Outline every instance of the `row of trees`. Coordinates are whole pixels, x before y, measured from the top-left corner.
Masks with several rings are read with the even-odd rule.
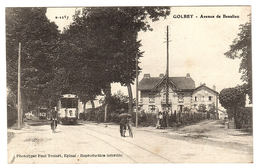
[[[39,105],[42,100],[48,100],[44,90],[48,87],[50,82],[54,79],[55,75],[53,71],[54,67],[54,62],[56,58],[55,52],[56,43],[60,36],[57,26],[49,21],[45,14],[47,9],[43,8],[6,8],[6,52],[7,74],[7,85],[9,94],[17,95],[17,73],[18,51],[18,43],[22,42],[22,57],[21,62],[22,66],[21,77],[23,108],[25,109],[30,108],[34,105]],[[12,96],[13,102],[16,102],[17,98],[16,96]],[[9,106],[13,106],[12,104],[8,104]]]
[[[152,30],[149,21],[157,21],[161,17],[165,17],[169,15],[170,11],[169,7],[132,7],[128,8],[120,7],[112,7],[110,8],[84,8],[75,12],[73,23],[61,33],[59,32],[55,23],[49,21],[46,15],[47,8],[6,8],[6,32],[7,86],[10,91],[17,96],[17,55],[18,43],[22,42],[22,92],[23,108],[32,108],[43,105],[48,106],[55,106],[59,96],[64,93],[74,93],[78,95],[84,104],[88,101],[94,100],[96,96],[104,92],[106,96],[107,105],[111,96],[111,83],[118,82],[127,87],[129,96],[129,110],[132,111],[132,94],[131,85],[135,78],[135,63],[142,55],[140,49],[141,43],[137,40],[138,32],[143,31]]]
[[[234,118],[236,128],[242,128],[242,123],[246,122],[243,114],[248,113],[247,116],[252,116],[245,107],[246,95],[248,95],[250,103],[254,102],[253,101],[252,94],[252,60],[251,39],[251,17],[248,23],[240,25],[239,30],[238,37],[234,39],[230,47],[229,51],[224,54],[229,58],[234,59],[240,59],[241,61],[239,71],[242,75],[241,74],[241,79],[244,83],[235,87],[231,88],[226,88],[221,91],[219,97],[220,102],[223,107],[227,109],[228,114],[229,118]]]

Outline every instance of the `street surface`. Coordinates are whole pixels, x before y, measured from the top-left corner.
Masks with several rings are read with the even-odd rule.
[[[22,130],[8,129],[9,140],[8,141],[8,163],[253,163],[253,147],[252,136],[246,132],[239,131],[232,129],[225,129],[220,121],[208,120],[192,125],[176,129],[171,128],[164,130],[160,130],[150,127],[133,128],[134,133],[134,137],[120,137],[119,130],[119,126],[111,123],[97,123],[81,121],[76,125],[57,125],[56,133],[52,133],[48,122],[40,122],[28,121]]]

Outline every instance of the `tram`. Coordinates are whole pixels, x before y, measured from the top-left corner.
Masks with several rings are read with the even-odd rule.
[[[45,108],[42,107],[38,109],[39,111],[38,112],[39,118],[40,120],[44,120],[48,118],[47,117],[48,110],[49,109]]]
[[[76,95],[72,94],[65,94],[61,96],[59,101],[58,102],[57,108],[58,114],[58,121],[62,124],[76,124],[78,119],[78,109],[79,99]]]

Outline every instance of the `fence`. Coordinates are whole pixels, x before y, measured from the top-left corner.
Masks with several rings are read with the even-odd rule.
[[[178,126],[187,125],[198,122],[202,120],[209,119],[209,117],[208,113],[204,112],[188,112],[176,113],[175,111],[175,113],[168,115],[165,116],[166,118],[167,125],[171,127]],[[156,126],[156,125],[158,121],[158,117],[156,113],[149,113],[142,112],[138,113],[138,125],[143,126]],[[104,120],[104,110],[101,108],[97,109],[90,109],[83,115],[79,118],[90,121],[103,122]],[[119,123],[120,120],[118,111],[114,112],[109,112],[107,116],[107,122],[112,122]],[[132,113],[132,120],[135,125],[135,121],[136,113]]]

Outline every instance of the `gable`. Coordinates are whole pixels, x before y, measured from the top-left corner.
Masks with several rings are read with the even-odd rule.
[[[210,94],[217,95],[218,95],[218,92],[204,85],[202,85],[198,87],[193,91],[193,94],[197,94],[200,93],[204,95]]]
[[[154,86],[153,90],[161,91],[162,89],[166,90],[166,84],[167,80],[166,82],[166,76],[162,77],[164,78],[160,78],[162,79]],[[169,81],[169,90],[173,90],[172,91],[177,89],[176,85],[170,80]]]

